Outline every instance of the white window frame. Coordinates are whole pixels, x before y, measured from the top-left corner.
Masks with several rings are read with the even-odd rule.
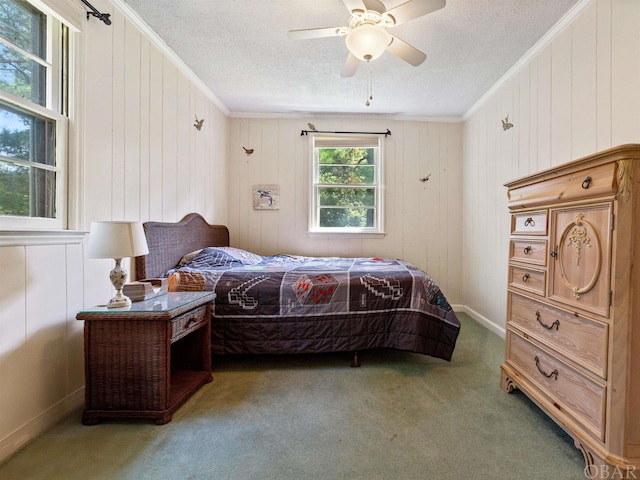
[[[314,236],[348,236],[383,237],[385,233],[384,226],[384,142],[385,135],[371,134],[311,134],[309,156],[311,160],[309,191],[309,215],[308,234]],[[365,185],[374,188],[374,207],[375,211],[373,227],[323,227],[319,226],[320,218],[320,198],[319,189],[324,185],[320,183],[320,173],[319,150],[324,147],[329,148],[375,148],[374,165],[374,183]]]
[[[56,175],[55,218],[50,218],[0,215],[0,230],[6,231],[23,230],[65,230],[68,226],[68,180],[69,150],[68,146],[69,134],[69,121],[68,117],[60,113],[60,73],[62,68],[60,54],[62,46],[61,31],[61,20],[52,14],[50,8],[40,2],[25,0],[46,15],[47,21],[47,58],[43,60],[28,53],[16,46],[2,40],[5,44],[17,49],[47,67],[47,105],[43,107],[28,100],[4,91],[0,90],[0,100],[7,105],[37,116],[45,118],[55,123],[55,157],[56,161],[54,166],[39,165],[39,168],[54,171]],[[69,35],[68,43],[69,71],[67,75],[69,82],[68,101],[71,106],[72,84],[71,80],[72,51],[73,51],[71,35]],[[10,161],[25,165],[31,163],[12,159]]]

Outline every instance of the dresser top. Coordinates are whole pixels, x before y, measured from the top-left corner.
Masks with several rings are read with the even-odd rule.
[[[503,185],[511,189],[526,185],[543,181],[589,168],[604,164],[621,160],[640,160],[640,144],[625,144],[592,154],[578,159],[513,180]]]

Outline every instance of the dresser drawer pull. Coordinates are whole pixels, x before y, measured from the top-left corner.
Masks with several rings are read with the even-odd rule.
[[[525,284],[526,283],[528,282],[530,278],[530,274],[529,273],[525,273],[522,278],[522,280]]]
[[[592,180],[592,179],[589,175],[582,183],[582,187],[583,189],[587,189],[590,187]]]
[[[532,249],[533,250],[531,245],[525,247],[523,251],[524,254],[526,255],[530,255],[532,253]]]
[[[552,330],[555,327],[556,330],[558,330],[560,323],[558,319],[557,319],[550,325],[548,325],[542,322],[541,317],[539,311],[536,311],[536,319],[540,325],[544,328],[548,330]]]
[[[554,369],[551,373],[547,373],[540,368],[540,362],[538,356],[535,356],[535,360],[536,366],[540,373],[546,377],[549,378],[553,376],[556,381],[557,381],[558,375],[559,373],[557,369]]]
[[[535,222],[533,218],[531,217],[529,217],[525,220],[524,225],[526,227],[531,226],[535,226]]]

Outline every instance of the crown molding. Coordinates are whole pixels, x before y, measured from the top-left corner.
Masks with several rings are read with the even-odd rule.
[[[482,107],[511,77],[526,65],[531,62],[534,58],[574,21],[586,8],[592,4],[596,0],[580,0],[529,50],[499,79],[476,102],[463,114],[462,119],[464,122],[468,119]]]
[[[378,120],[410,121],[415,122],[450,123],[463,123],[463,118],[459,116],[413,116],[390,113],[386,114],[346,113],[290,112],[240,112],[232,111],[227,115],[232,118],[263,119],[297,119],[301,118],[305,119],[318,118],[335,118],[361,120],[365,119]]]
[[[134,25],[169,59],[173,62],[176,66],[201,92],[225,114],[229,116],[229,109],[190,68],[131,7],[122,0],[111,0],[114,6]]]

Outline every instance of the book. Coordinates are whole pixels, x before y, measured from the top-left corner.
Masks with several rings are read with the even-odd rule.
[[[130,298],[134,302],[146,300],[161,295],[166,294],[168,290],[168,280],[165,278],[152,278],[150,279],[144,279],[128,283],[123,286],[123,294]]]

